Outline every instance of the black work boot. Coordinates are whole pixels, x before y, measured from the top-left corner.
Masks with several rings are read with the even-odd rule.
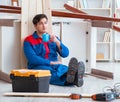
[[[78,60],[74,57],[72,57],[69,62],[67,76],[66,81],[69,83],[74,83],[75,75],[78,70]]]
[[[83,62],[81,60],[78,64],[78,70],[75,76],[74,84],[79,87],[81,87],[84,83],[83,77],[85,72],[85,66]]]

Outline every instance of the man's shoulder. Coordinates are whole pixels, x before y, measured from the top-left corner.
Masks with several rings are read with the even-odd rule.
[[[24,41],[24,42],[28,42],[32,45],[34,45],[41,44],[42,40],[43,39],[40,39],[36,38],[33,34],[28,36],[27,36]]]
[[[32,41],[30,40],[34,39],[33,35],[31,34],[29,35],[25,38],[25,41]]]

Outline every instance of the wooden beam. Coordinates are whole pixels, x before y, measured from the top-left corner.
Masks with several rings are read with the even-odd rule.
[[[0,8],[7,9],[17,10],[21,10],[21,7],[9,6],[4,5],[0,5]]]
[[[106,80],[111,80],[111,78],[106,77],[94,74],[89,73],[85,73],[85,75],[89,75],[94,77]]]
[[[87,75],[93,76],[99,78],[107,80],[112,80],[113,78],[113,73],[111,72],[101,70],[95,69],[91,69],[91,73],[84,73]]]
[[[97,27],[108,28],[112,28],[112,22],[102,21],[97,20],[93,20],[91,21],[92,27]],[[87,13],[80,10],[74,7],[67,5],[69,4],[64,4],[64,7],[68,10],[74,13],[81,13],[79,14],[83,13],[81,14],[87,14]]]
[[[118,32],[120,32],[120,27],[114,25],[112,28],[114,30]]]
[[[100,16],[86,15],[88,14],[84,12],[75,8],[70,6],[66,4],[63,6],[68,10],[73,11],[71,12],[76,12],[74,14],[72,13],[63,12],[57,11],[52,11],[52,16],[63,17],[76,18],[87,19],[96,20],[111,21],[120,22],[120,19],[119,18],[115,18],[105,17]],[[21,7],[16,7],[10,6],[0,5],[0,8],[4,8],[2,9],[4,10],[1,9],[0,12],[7,13],[15,13],[20,14],[21,12]]]
[[[49,98],[47,97],[54,98],[68,98],[76,100],[78,99],[85,98],[91,98],[91,94],[87,94],[79,95],[81,94],[76,94],[66,93],[68,94],[64,93],[31,93],[33,94],[26,92],[9,92],[2,94],[5,96],[14,96],[18,97],[16,96],[21,97],[21,96],[28,97],[44,97]]]
[[[96,20],[92,20],[91,22],[91,26],[94,27],[109,28],[112,28],[113,24],[113,22],[111,21],[102,21]]]
[[[74,18],[85,19],[98,20],[109,21],[120,22],[120,19],[118,18],[107,17],[97,16],[90,15],[79,13],[72,13],[57,11],[52,11],[52,16],[61,17]]]
[[[86,14],[88,13],[82,12],[84,11],[78,10],[78,9],[68,5],[69,4],[64,4],[65,9],[66,9],[72,12],[77,13]]]
[[[42,1],[43,3],[43,13],[46,14],[49,19],[48,22],[49,28],[48,26],[47,32],[51,34],[52,34],[52,24],[51,11],[51,4],[50,6],[51,3],[50,2],[52,1],[48,0],[44,0]]]
[[[120,32],[120,27],[116,26],[111,23],[114,23],[110,21],[110,22],[105,21],[93,20],[92,21],[92,26],[95,27],[101,27],[108,28],[112,28],[112,30],[114,30],[118,32]],[[66,9],[75,13],[79,13],[82,14],[80,13],[84,14],[88,14],[84,12],[73,7],[66,4],[64,4],[64,6]]]
[[[113,79],[113,73],[112,72],[104,71],[97,69],[92,69],[91,72],[91,74],[100,76],[105,77],[109,79]]]
[[[13,26],[13,23],[14,19],[0,19],[0,26]]]
[[[15,14],[13,13],[17,14],[21,14],[21,10],[11,10],[3,9],[5,10],[0,10],[0,12],[5,13],[12,13]]]
[[[0,71],[0,80],[7,81],[5,82],[11,83],[11,80],[9,74],[8,74],[4,72]]]
[[[5,13],[10,13],[21,14],[21,7],[8,6],[4,5],[0,5],[0,12]]]

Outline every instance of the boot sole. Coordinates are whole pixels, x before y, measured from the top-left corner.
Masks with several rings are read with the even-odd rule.
[[[65,80],[69,83],[73,83],[75,78],[75,75],[78,70],[78,63],[77,59],[73,57],[72,59],[71,57],[71,59],[68,66],[67,79]]]
[[[83,62],[81,60],[78,64],[78,66],[77,79],[75,81],[75,85],[79,87],[81,87],[83,84],[84,83],[83,78],[85,71],[85,66]]]

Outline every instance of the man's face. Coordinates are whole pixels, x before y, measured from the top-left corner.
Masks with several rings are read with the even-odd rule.
[[[48,20],[46,18],[42,18],[37,24],[36,26],[35,24],[35,27],[37,31],[37,32],[42,33],[46,33],[47,31]]]

